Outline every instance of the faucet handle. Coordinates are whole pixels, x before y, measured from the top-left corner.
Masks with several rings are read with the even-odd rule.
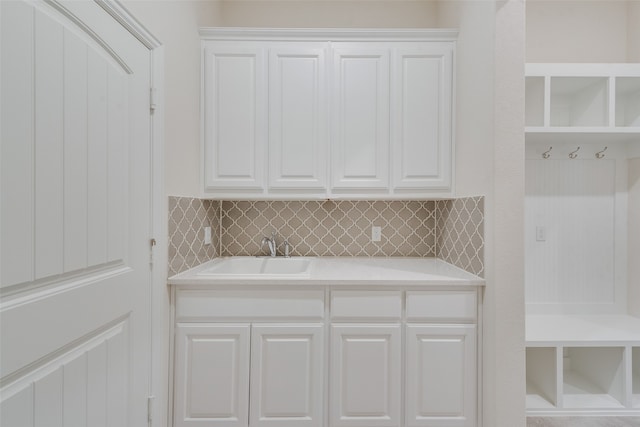
[[[284,243],[283,241],[284,247],[284,256],[285,258],[289,258],[290,256],[290,251],[291,247],[287,239],[284,239]]]

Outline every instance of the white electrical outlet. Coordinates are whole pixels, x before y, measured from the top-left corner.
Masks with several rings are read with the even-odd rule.
[[[373,242],[380,242],[381,240],[381,227],[379,226],[372,226],[371,231],[371,238]]]
[[[536,241],[541,242],[547,241],[546,240],[546,228],[543,226],[536,226]]]
[[[211,240],[211,227],[205,227],[204,230],[204,243],[205,245],[209,245],[212,243]]]

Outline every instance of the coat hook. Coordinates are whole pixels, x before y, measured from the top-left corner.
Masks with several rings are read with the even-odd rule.
[[[575,159],[577,157],[577,153],[580,149],[582,147],[578,146],[576,150],[570,153],[569,154],[569,158],[571,159]]]
[[[548,159],[550,157],[550,153],[552,149],[552,146],[550,146],[549,149],[542,154],[543,159]]]
[[[608,147],[606,145],[603,150],[596,153],[595,156],[597,159],[601,159],[605,157],[605,156],[604,152],[606,151]]]

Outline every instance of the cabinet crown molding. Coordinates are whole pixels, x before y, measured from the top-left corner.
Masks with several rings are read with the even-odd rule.
[[[305,41],[414,41],[457,41],[458,29],[419,29],[413,28],[401,29],[343,28],[255,28],[233,27],[205,27],[200,29],[200,37],[204,40],[253,40],[286,41],[290,40]]]

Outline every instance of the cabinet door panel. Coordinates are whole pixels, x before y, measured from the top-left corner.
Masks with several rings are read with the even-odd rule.
[[[204,52],[204,148],[205,190],[262,190],[264,186],[264,163],[266,128],[266,74],[263,48],[257,47],[249,47],[241,48],[216,44],[206,46]]]
[[[226,325],[192,324],[190,325],[178,325],[176,333],[175,414],[175,426],[196,426],[239,427],[248,425],[249,367],[249,346],[250,328],[249,324]]]
[[[254,427],[282,426],[319,427],[323,425],[322,417],[323,409],[323,325],[254,325],[252,330],[251,381],[251,408],[250,425]]]
[[[408,427],[475,427],[476,397],[476,367],[475,363],[476,345],[475,338],[476,330],[475,325],[434,326],[430,325],[407,325],[406,408],[406,422]]]
[[[394,190],[447,189],[451,186],[452,135],[451,131],[452,121],[452,73],[453,51],[450,43],[431,43],[416,47],[399,48],[394,51],[393,108],[394,113],[392,121],[394,156],[394,173],[393,184]]]
[[[387,190],[389,183],[389,55],[388,50],[380,48],[342,47],[340,43],[334,43],[333,60],[334,73],[332,95],[333,118],[332,157],[332,189],[337,190]]]
[[[274,189],[314,189],[324,191],[325,187],[327,139],[326,104],[325,50],[324,43],[317,44],[305,43],[304,47],[295,42],[295,46],[270,48],[269,65],[269,188]]]
[[[400,325],[332,325],[331,375],[332,381],[330,396],[331,404],[331,420],[333,426],[370,427],[394,427],[400,425],[400,391],[401,375],[400,344],[401,338]]]

